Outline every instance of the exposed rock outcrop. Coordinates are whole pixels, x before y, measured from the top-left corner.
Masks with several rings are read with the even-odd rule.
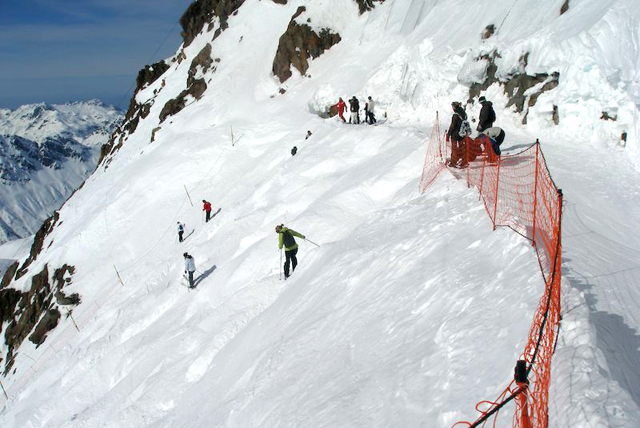
[[[498,68],[494,60],[500,56],[495,52],[490,55],[484,55],[477,60],[487,62],[486,76],[483,82],[471,84],[469,91],[469,102],[480,95],[480,93],[486,90],[493,84],[498,83],[504,87],[504,91],[509,99],[506,107],[515,106],[516,112],[520,113],[525,112],[522,123],[526,123],[526,119],[528,108],[535,105],[539,96],[543,93],[553,89],[558,86],[559,80],[559,72],[554,72],[550,74],[546,73],[539,73],[531,75],[526,73],[526,69],[528,62],[528,53],[524,55],[520,58],[520,72],[513,73],[508,76],[501,79],[497,77]]]
[[[130,101],[128,109],[122,124],[117,128],[111,136],[108,142],[101,147],[100,155],[98,165],[101,165],[107,156],[117,151],[122,145],[127,134],[135,132],[140,120],[146,118],[150,112],[152,103],[140,104],[136,102],[136,94],[143,89],[161,77],[170,67],[170,66],[163,61],[151,65],[147,65],[139,71],[136,81],[136,88],[133,96]]]
[[[212,46],[208,43],[194,58],[190,66],[188,74],[187,83],[187,87],[191,87],[195,81],[199,72],[202,75],[211,69],[213,62],[211,55],[212,51]],[[214,69],[215,72],[215,66]]]
[[[47,334],[57,326],[61,316],[59,306],[78,305],[81,301],[79,294],[66,295],[63,291],[64,286],[70,282],[75,269],[71,266],[65,265],[55,271],[53,275],[53,286],[49,280],[49,271],[46,264],[42,271],[32,277],[30,290],[26,293],[10,288],[0,290],[0,333],[4,322],[9,323],[5,332],[5,342],[7,350],[4,372],[6,376],[13,364],[17,349],[27,337],[33,343],[39,346],[46,340]]]
[[[218,37],[221,32],[228,28],[228,20],[230,16],[236,13],[245,0],[196,0],[189,6],[180,19],[180,23],[183,30],[181,33],[185,47],[190,45],[195,38],[202,30],[206,24],[210,25],[214,17],[218,17],[220,22],[220,27],[214,35],[214,39]]]
[[[295,67],[301,74],[305,74],[309,66],[309,59],[318,57],[334,45],[341,41],[340,35],[336,33],[332,33],[330,29],[325,28],[321,30],[319,35],[313,31],[310,26],[303,24],[297,24],[296,19],[307,10],[304,6],[300,6],[292,17],[285,33],[280,37],[278,47],[272,68],[273,73],[279,78],[280,82],[284,82],[292,75],[291,66]]]
[[[483,33],[481,38],[483,39],[487,39],[491,37],[495,32],[495,25],[493,24],[489,24],[491,25],[487,25]]]
[[[603,120],[617,121],[617,115],[613,114],[609,114],[608,112],[604,111],[603,110],[600,119]]]
[[[0,289],[2,289],[6,287],[12,280],[19,266],[19,263],[20,262],[16,261],[12,264],[11,264],[5,272],[3,276],[2,280],[0,283]]]
[[[150,65],[146,65],[143,69],[141,69],[138,73],[136,80],[136,92],[154,82],[167,71],[171,67],[163,61]]]
[[[161,111],[159,116],[161,124],[168,116],[177,114],[180,111],[185,107],[188,100],[187,96],[189,95],[198,100],[207,89],[207,85],[204,79],[198,79],[193,81],[189,88],[183,91],[175,98],[168,101]]]
[[[26,274],[30,265],[37,257],[43,249],[44,240],[54,229],[59,219],[59,214],[57,210],[55,213],[44,222],[39,230],[36,234],[30,250],[30,254],[18,271],[15,276],[15,279],[19,279]]]
[[[362,14],[374,8],[374,2],[377,1],[380,3],[384,2],[384,0],[355,0],[359,7],[359,13]]]

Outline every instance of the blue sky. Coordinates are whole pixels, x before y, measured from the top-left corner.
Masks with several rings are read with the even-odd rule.
[[[138,70],[145,65],[173,55],[181,44],[179,18],[193,0],[0,0],[0,107],[12,109],[22,104],[39,102],[56,103],[97,98],[123,109],[127,107]]]

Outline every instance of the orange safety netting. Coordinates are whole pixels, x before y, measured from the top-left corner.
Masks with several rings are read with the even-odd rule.
[[[548,393],[552,360],[560,319],[561,237],[562,192],[553,182],[538,141],[518,154],[497,156],[486,137],[473,139],[467,136],[462,142],[452,145],[446,142],[440,131],[438,117],[427,145],[427,154],[420,183],[420,191],[424,192],[446,166],[448,162],[457,163],[456,175],[466,178],[468,185],[477,187],[488,214],[495,226],[509,227],[531,241],[535,249],[545,283],[545,291],[533,320],[527,344],[517,367],[515,378],[495,401],[482,401],[475,407],[481,414],[475,422],[459,422],[455,425],[474,427],[484,426],[492,420],[495,427],[497,411],[512,400],[516,403],[513,426],[520,428],[546,428],[548,424]]]

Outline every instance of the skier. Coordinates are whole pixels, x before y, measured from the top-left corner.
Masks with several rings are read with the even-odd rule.
[[[359,124],[360,123],[359,114],[359,102],[355,96],[355,95],[349,100],[350,110],[351,114],[350,115],[349,123]]]
[[[343,115],[344,113],[347,109],[346,104],[340,96],[338,103],[334,105],[338,110],[338,114],[341,120],[342,120],[344,124],[346,121]]]
[[[208,222],[211,218],[211,214],[212,208],[211,203],[205,200],[202,200],[203,204],[203,211],[207,212],[206,213],[206,222]]]
[[[307,134],[305,137],[305,141],[306,140],[312,136],[312,132],[309,130],[308,129]]]
[[[467,166],[467,161],[464,157],[466,147],[465,146],[464,137],[459,134],[463,123],[467,118],[466,113],[462,107],[460,102],[452,102],[452,108],[454,113],[452,116],[451,123],[447,133],[446,140],[451,142],[451,158],[448,167],[456,167],[459,160],[462,159],[462,163],[459,167],[463,168]]]
[[[371,96],[368,96],[368,100],[366,104],[365,105],[365,121],[370,124],[375,124],[376,120],[374,114],[374,110],[375,104]]]
[[[487,129],[492,127],[495,121],[496,117],[495,112],[490,101],[487,101],[485,97],[481,96],[478,101],[482,104],[478,122],[477,131],[481,133]]]
[[[190,288],[194,288],[194,283],[193,276],[196,269],[195,263],[193,257],[186,252],[183,255],[183,256],[185,260],[185,274],[188,273],[189,277],[189,286]]]
[[[305,236],[291,229],[286,228],[283,224],[275,226],[275,230],[278,235],[278,246],[281,251],[284,245],[286,259],[284,266],[285,281],[290,275],[289,273],[290,269],[290,262],[293,270],[294,272],[297,265],[297,260],[296,256],[298,249],[298,245],[293,237],[296,236],[305,239]]]
[[[178,221],[177,224],[178,232],[179,242],[183,242],[183,236],[185,229],[185,228],[184,224],[183,224]]]

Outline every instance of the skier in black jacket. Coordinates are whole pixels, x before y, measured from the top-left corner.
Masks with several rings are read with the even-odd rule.
[[[485,97],[481,96],[478,101],[482,104],[478,122],[477,131],[481,133],[485,130],[492,127],[495,121],[496,117],[495,112],[490,101],[487,101]]]
[[[467,163],[464,157],[465,149],[464,136],[459,135],[463,121],[467,119],[466,113],[459,102],[452,102],[453,113],[450,126],[447,135],[447,141],[451,141],[451,158],[448,166],[453,167],[457,166],[458,161],[462,158],[462,163],[461,167],[465,167]]]
[[[355,95],[349,101],[350,109],[351,115],[350,113],[349,123],[359,124],[360,123],[359,114],[359,102]]]

